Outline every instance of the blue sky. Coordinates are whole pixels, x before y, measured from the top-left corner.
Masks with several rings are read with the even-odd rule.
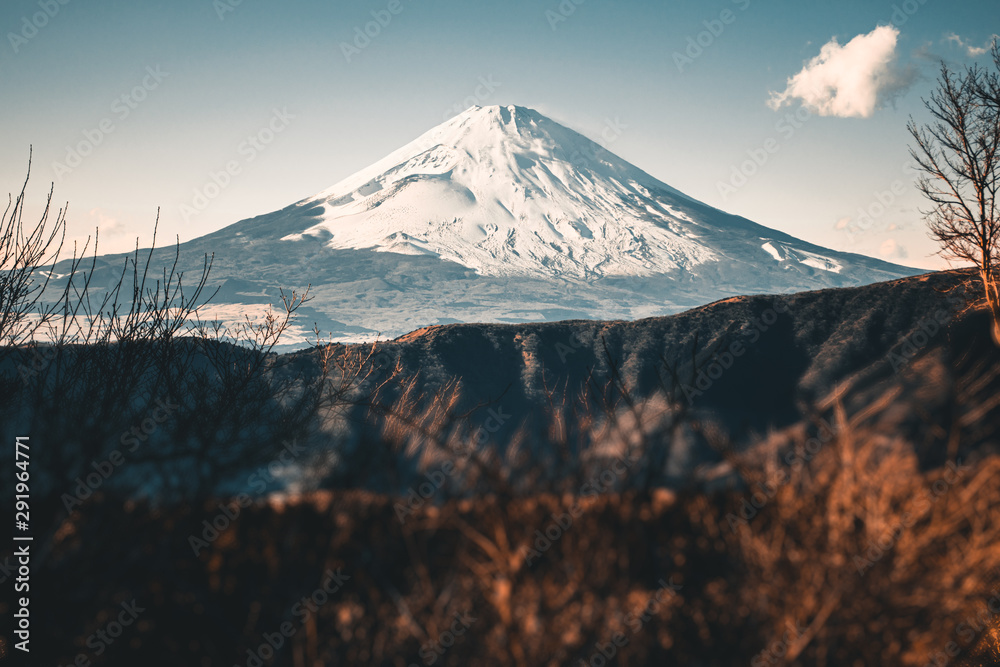
[[[377,0],[350,3],[297,0],[180,0],[169,2],[7,0],[0,9],[0,80],[6,93],[0,133],[0,181],[9,192],[21,186],[30,144],[35,145],[31,196],[37,202],[54,180],[57,202],[69,201],[71,234],[78,237],[100,224],[103,251],[127,249],[139,234],[146,242],[159,206],[162,234],[186,240],[317,193],[411,140],[470,102],[531,106],[595,139],[658,178],[702,201],[813,242],[927,268],[944,267],[925,233],[906,160],[906,118],[925,119],[920,98],[929,94],[941,58],[956,66],[989,60],[978,51],[1000,28],[996,0],[878,2],[850,0],[828,3],[750,0],[663,2],[592,0],[477,2],[442,0]],[[834,99],[814,99],[815,83],[852,81],[856,64],[883,58],[868,89],[837,92]],[[801,71],[800,84],[777,110],[767,103]],[[844,118],[866,92],[878,96],[874,107]],[[355,37],[377,18],[383,20],[367,43]],[[894,35],[875,30],[896,21]],[[233,166],[229,177],[211,178]]]

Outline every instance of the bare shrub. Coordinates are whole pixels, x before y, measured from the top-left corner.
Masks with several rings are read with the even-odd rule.
[[[771,450],[762,466],[773,481],[775,469],[785,470],[769,498],[754,498],[761,510],[742,514],[747,505],[732,509],[722,530],[745,568],[742,601],[753,609],[766,641],[780,639],[789,627],[804,629],[793,637],[776,664],[890,664],[923,665],[952,642],[968,654],[984,635],[978,633],[971,642],[959,625],[992,595],[994,583],[987,577],[1000,550],[1000,457],[993,455],[969,461],[953,461],[930,470],[922,470],[912,445],[864,426],[864,415],[851,418],[834,402],[836,433],[813,457],[804,457],[805,438]],[[798,454],[791,469],[782,461],[789,450]]]
[[[957,73],[942,63],[937,89],[924,104],[934,119],[929,125],[921,126],[911,119],[907,127],[916,145],[910,151],[921,174],[917,187],[933,206],[924,213],[933,238],[939,242],[943,256],[968,262],[977,268],[984,301],[992,316],[992,333],[995,342],[1000,346],[1000,276],[997,271],[1000,260],[1000,211],[995,200],[1000,179],[1000,44],[992,46],[996,72],[973,66]]]

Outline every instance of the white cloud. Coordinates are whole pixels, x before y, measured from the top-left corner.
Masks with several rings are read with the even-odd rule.
[[[127,231],[123,223],[107,211],[99,208],[92,208],[88,213],[89,223],[89,227],[99,229],[101,237],[124,235]]]
[[[823,116],[870,118],[877,109],[907,88],[916,77],[912,69],[902,70],[898,67],[896,48],[900,31],[892,26],[879,26],[870,33],[857,36],[842,46],[835,37],[822,47],[819,55],[810,60],[799,73],[788,79],[786,90],[780,93],[772,91],[769,106],[776,110],[797,100],[808,110]]]
[[[900,259],[907,258],[908,254],[905,247],[902,245],[895,239],[890,238],[885,240],[880,246],[879,253],[884,259]]]
[[[970,57],[978,57],[987,53],[990,49],[995,41],[1000,39],[1000,36],[995,34],[990,37],[983,46],[977,46],[973,44],[969,40],[965,40],[953,32],[945,35],[944,41],[953,43],[961,49],[964,49]]]

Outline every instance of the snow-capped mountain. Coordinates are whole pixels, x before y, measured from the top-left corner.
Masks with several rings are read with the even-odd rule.
[[[475,107],[423,135],[419,139],[316,197],[324,209],[323,220],[303,234],[330,233],[328,247],[378,250],[406,254],[430,254],[466,266],[485,276],[546,276],[587,278],[611,275],[650,275],[698,265],[718,257],[708,246],[693,239],[686,215],[671,206],[671,199],[683,196],[600,147],[595,143],[527,108]],[[282,240],[296,240],[302,235],[291,235]]]
[[[473,107],[326,191],[281,210],[241,222],[183,245],[182,257],[194,266],[204,253],[215,253],[213,281],[221,286],[213,315],[222,319],[275,300],[279,288],[314,286],[304,329],[315,323],[345,340],[397,335],[431,324],[481,321],[510,322],[570,319],[627,319],[668,314],[737,294],[778,293],[858,285],[912,275],[919,271],[858,255],[827,250],[700,203],[614,155],[599,144],[533,110],[514,106]]]
[[[323,207],[322,221],[304,231],[284,237],[285,242],[326,235],[329,248],[369,249],[402,254],[427,254],[468,267],[485,276],[550,276],[567,279],[649,275],[696,270],[701,265],[733,259],[720,246],[717,234],[757,234],[741,259],[755,263],[798,263],[827,272],[841,273],[845,261],[778,234],[709,209],[606,150],[602,146],[528,108],[492,106],[471,108],[311,200]]]

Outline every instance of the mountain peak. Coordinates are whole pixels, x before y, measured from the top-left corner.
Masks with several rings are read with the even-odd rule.
[[[601,147],[595,142],[527,107],[497,105],[471,108],[436,127],[394,153],[314,198],[324,207],[323,222],[304,232],[286,237],[290,242],[306,235],[328,235],[331,248],[373,249],[404,254],[427,254],[471,268],[484,275],[584,278],[606,275],[647,275],[707,261],[715,255],[707,247],[684,240],[684,232],[671,228],[672,215],[685,216],[671,206],[689,199]]]
[[[529,108],[512,105],[472,106],[374,164],[306,202],[323,210],[318,223],[282,238],[286,243],[321,237],[330,249],[361,249],[409,255],[427,255],[472,269],[482,276],[582,280],[676,274],[709,276],[718,272],[720,265],[746,264],[769,271],[840,274],[851,262],[845,255],[820,248],[697,202],[608,151],[597,143]]]
[[[446,136],[456,143],[493,142],[498,140],[494,133],[500,132],[506,141],[516,137],[538,136],[557,124],[533,109],[512,105],[492,105],[490,106],[473,106],[435,128],[428,133],[439,137]]]
[[[505,117],[505,123],[515,116],[534,117],[538,117],[542,115],[531,108],[514,105],[486,105],[484,106],[474,105],[457,115],[464,117],[491,117],[503,114]]]
[[[459,114],[455,118],[486,120],[498,119],[505,123],[518,120],[530,121],[545,118],[542,114],[531,108],[514,105],[488,105],[484,106],[474,105]]]

